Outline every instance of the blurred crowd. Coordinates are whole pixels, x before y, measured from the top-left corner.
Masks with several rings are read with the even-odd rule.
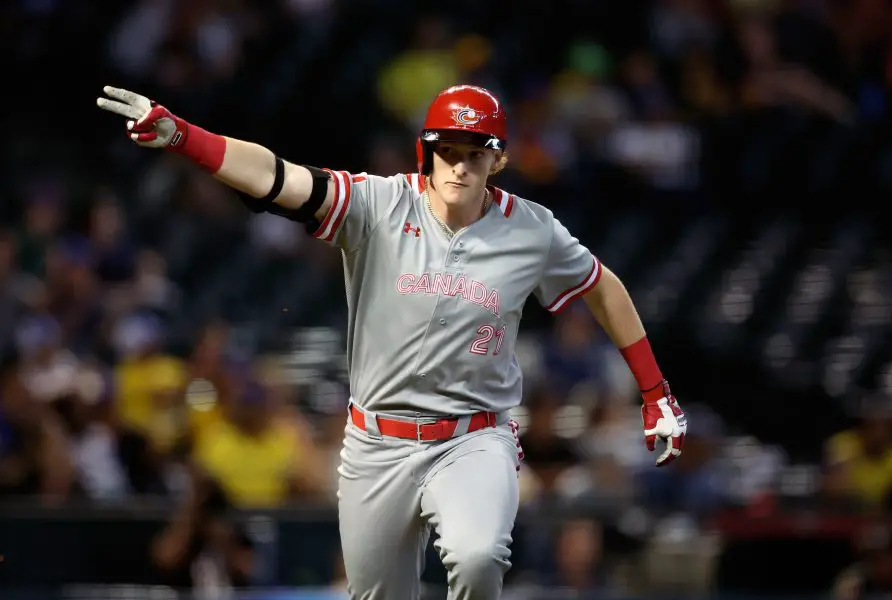
[[[3,72],[25,84],[6,93],[0,217],[0,348],[5,356],[0,384],[0,493],[63,505],[72,498],[116,505],[141,495],[170,498],[180,507],[153,550],[157,564],[175,571],[208,540],[228,552],[231,577],[248,577],[249,540],[216,517],[229,508],[276,508],[298,501],[332,504],[347,397],[341,334],[343,303],[340,258],[287,220],[244,212],[230,192],[175,157],[134,147],[92,104],[104,84],[132,87],[209,129],[266,144],[294,161],[387,175],[415,170],[412,140],[433,94],[458,81],[488,86],[504,96],[510,114],[510,165],[497,184],[545,204],[584,231],[601,226],[617,206],[659,210],[726,204],[747,211],[754,196],[767,205],[799,206],[805,197],[866,206],[892,189],[890,130],[892,75],[892,8],[883,0],[666,0],[628,3],[565,0],[548,9],[535,2],[453,2],[447,14],[400,1],[324,0],[164,0],[118,3],[13,0],[0,8]],[[673,469],[655,470],[641,438],[636,390],[624,364],[587,312],[575,306],[554,321],[532,311],[519,347],[528,396],[517,413],[526,462],[521,472],[524,510],[575,508],[580,516],[536,533],[532,548],[551,548],[546,565],[530,560],[531,585],[561,585],[601,592],[621,584],[602,563],[605,534],[640,549],[700,539],[707,556],[714,517],[728,507],[766,508],[784,496],[861,514],[886,515],[892,486],[892,442],[888,399],[870,395],[808,464],[791,464],[781,445],[764,445],[710,404],[710,392],[682,401],[692,423],[683,458]],[[892,581],[885,530],[873,529],[862,562],[846,573],[839,592]]]

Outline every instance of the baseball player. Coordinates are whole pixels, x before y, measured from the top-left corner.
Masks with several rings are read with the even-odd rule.
[[[435,546],[448,573],[449,597],[454,600],[498,599],[510,557],[511,535],[518,507],[519,444],[508,412],[521,402],[521,374],[514,350],[523,306],[530,294],[553,313],[582,298],[625,359],[643,394],[642,414],[646,446],[652,451],[658,438],[667,444],[655,464],[666,465],[681,454],[687,422],[658,366],[635,308],[622,282],[569,233],[547,208],[490,185],[487,179],[506,165],[506,110],[492,92],[473,86],[454,86],[435,97],[417,142],[418,172],[387,177],[291,164],[260,145],[211,133],[174,115],[166,108],[134,92],[107,86],[97,105],[125,117],[129,136],[136,144],[180,153],[238,192],[254,211],[267,211],[304,224],[313,236],[339,248],[343,257],[349,315],[347,345],[351,397],[339,472],[338,506],[342,547],[350,598],[387,600],[419,598],[424,553],[431,529],[437,532]]]

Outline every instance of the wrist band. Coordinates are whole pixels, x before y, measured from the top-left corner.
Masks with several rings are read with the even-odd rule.
[[[221,168],[225,154],[226,146],[226,141],[224,137],[207,131],[197,126],[190,124],[186,124],[185,138],[180,146],[170,146],[174,151],[188,158],[197,164],[203,169],[212,174],[216,173]]]
[[[641,391],[647,391],[659,387],[663,380],[663,376],[658,366],[647,337],[646,336],[619,351],[627,363]]]

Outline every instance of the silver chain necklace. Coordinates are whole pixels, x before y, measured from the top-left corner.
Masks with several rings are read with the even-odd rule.
[[[424,194],[427,208],[429,212],[444,233],[448,238],[452,238],[455,234],[444,221],[442,221],[433,208],[431,203],[430,196],[427,190],[428,184],[425,189]],[[484,188],[484,200],[482,204],[480,217],[482,218],[485,214],[488,208],[489,200],[489,193],[488,189]]]

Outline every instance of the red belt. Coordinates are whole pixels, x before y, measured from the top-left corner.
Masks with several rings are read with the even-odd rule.
[[[459,417],[425,420],[398,420],[379,417],[377,419],[378,429],[381,435],[407,439],[415,439],[419,441],[430,441],[451,439],[458,424]],[[471,416],[468,428],[468,433],[485,428],[496,426],[496,413],[488,412],[479,412]],[[351,403],[350,409],[353,425],[366,432],[365,414]]]

